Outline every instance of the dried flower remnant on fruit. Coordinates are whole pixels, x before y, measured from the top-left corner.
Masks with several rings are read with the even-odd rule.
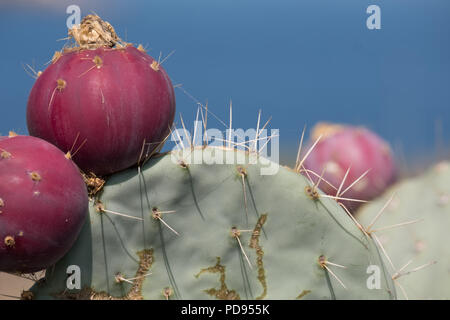
[[[98,48],[102,46],[112,47],[116,46],[121,47],[123,46],[122,42],[116,33],[113,27],[107,22],[102,20],[99,16],[95,15],[88,15],[83,18],[80,25],[75,25],[68,33],[69,37],[74,39],[79,47],[79,48],[84,49],[94,49]]]

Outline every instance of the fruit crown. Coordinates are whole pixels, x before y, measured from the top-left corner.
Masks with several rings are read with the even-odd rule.
[[[96,49],[102,46],[113,47],[123,47],[126,45],[117,35],[111,24],[106,21],[103,21],[98,15],[86,15],[79,25],[74,25],[68,32],[69,37],[75,40],[77,48],[84,49]]]

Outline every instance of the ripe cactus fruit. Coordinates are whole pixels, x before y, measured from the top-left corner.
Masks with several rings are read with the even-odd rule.
[[[316,182],[323,171],[323,179],[330,183],[321,183],[320,187],[325,193],[343,198],[362,200],[370,200],[381,194],[394,180],[395,172],[394,160],[389,145],[374,133],[363,127],[358,127],[320,123],[314,127],[311,137],[311,145],[320,138],[318,142],[303,164],[306,169],[319,173],[319,177],[311,176]],[[360,202],[341,200],[352,212],[362,203]]]
[[[450,162],[443,162],[436,165],[420,176],[402,181],[387,190],[384,196],[369,204],[363,206],[356,217],[363,225],[367,225],[387,202],[388,198],[392,199],[373,227],[374,230],[393,225],[402,225],[397,228],[390,230],[380,231],[378,236],[392,262],[397,273],[394,277],[405,293],[399,294],[399,298],[420,299],[450,299],[450,257],[445,239],[448,235],[448,227],[450,223]],[[411,263],[400,272],[397,272],[410,261]],[[412,270],[416,270],[418,272],[408,273]]]
[[[81,175],[76,165],[54,146],[45,141],[38,138],[26,136],[14,136],[9,138],[0,139],[0,271],[28,273],[37,271],[47,268],[52,265],[68,251],[76,239],[84,223],[88,208],[88,200],[86,188]]]
[[[159,62],[150,57],[141,47],[136,48],[121,41],[110,24],[93,15],[88,15],[82,21],[81,25],[70,30],[68,35],[76,41],[76,45],[55,54],[51,64],[37,79],[30,93],[27,110],[27,124],[31,135],[47,140],[65,152],[79,149],[74,159],[80,168],[87,173],[92,172],[98,175],[105,175],[122,170],[134,164],[138,158],[144,142],[149,145],[149,152],[158,147],[166,137],[173,122],[175,111],[175,97],[173,87],[167,74]]]
[[[258,160],[255,154],[236,150],[209,147],[192,149],[191,159],[203,159],[203,164],[191,164],[177,152],[151,159],[140,169],[130,169],[111,176],[99,196],[90,207],[90,215],[77,242],[68,254],[47,274],[47,278],[32,288],[37,299],[200,299],[386,299],[395,298],[395,291],[390,276],[386,274],[381,257],[373,241],[360,230],[349,215],[334,200],[320,197],[321,191],[315,192],[316,198],[311,198],[311,186],[303,176],[288,168],[281,168],[276,175],[260,175],[262,163],[252,164]],[[79,266],[80,289],[73,288],[77,284],[67,275],[68,266]],[[369,266],[377,266],[379,289],[369,287],[371,274],[367,272]],[[212,164],[220,152],[224,159],[235,159],[235,164]]]

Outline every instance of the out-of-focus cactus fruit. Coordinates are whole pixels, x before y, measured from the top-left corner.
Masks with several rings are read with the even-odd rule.
[[[363,201],[370,200],[378,196],[395,180],[395,167],[392,153],[389,145],[373,132],[366,128],[335,124],[320,123],[313,128],[309,145],[314,146],[304,163],[304,169],[312,171],[319,174],[310,176],[316,182],[322,177],[324,181],[321,181],[319,187],[327,194],[342,198],[340,201],[353,213]],[[358,200],[362,201],[348,201],[344,198]]]

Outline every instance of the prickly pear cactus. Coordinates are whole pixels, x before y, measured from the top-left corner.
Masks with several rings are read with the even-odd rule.
[[[398,294],[399,298],[420,299],[450,299],[450,257],[446,238],[448,237],[450,222],[450,162],[442,162],[429,170],[421,176],[404,181],[388,189],[384,197],[363,207],[357,218],[365,225],[371,221],[392,196],[392,200],[374,225],[373,230],[379,229],[378,236],[381,242],[393,264],[395,282],[400,289]],[[381,231],[382,227],[400,225],[399,227]]]
[[[90,208],[90,218],[75,246],[54,268],[47,270],[47,278],[32,289],[37,299],[67,298],[85,299],[306,299],[395,299],[394,285],[383,264],[381,254],[372,240],[365,235],[333,199],[319,197],[323,193],[313,189],[304,177],[287,168],[280,168],[275,175],[261,175],[261,169],[266,165],[257,161],[256,155],[234,150],[209,148],[192,150],[191,159],[203,159],[203,164],[191,164],[175,153],[151,159],[140,170],[136,168],[113,175]],[[80,267],[81,290],[70,288],[74,277],[67,274]],[[225,158],[242,164],[210,164],[221,152]],[[377,274],[368,273],[368,268],[375,265],[379,270]]]

